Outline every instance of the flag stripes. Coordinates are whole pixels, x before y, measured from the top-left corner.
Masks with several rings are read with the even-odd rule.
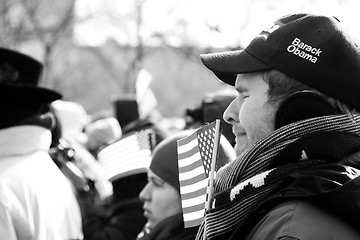
[[[184,224],[186,228],[200,225],[203,220],[205,211],[205,204],[207,199],[208,175],[209,169],[204,168],[210,166],[212,158],[212,150],[214,145],[215,127],[215,123],[205,125],[205,126],[197,130],[189,136],[183,139],[178,140],[178,154],[179,176],[181,200],[183,211],[183,216]]]
[[[193,189],[197,189],[201,190],[204,185],[204,181],[206,186],[207,184],[207,179],[202,179],[201,177],[201,180],[197,182],[190,185],[184,185],[181,190],[181,194],[185,196],[181,196],[183,197],[186,197],[187,194],[192,193],[197,191],[199,190],[195,190]],[[183,183],[185,183],[184,181]]]
[[[103,169],[106,179],[113,181],[118,178],[137,173],[142,172],[146,172],[146,168],[150,165],[151,159],[152,139],[153,129],[147,129],[137,132],[135,132],[130,135],[124,137],[99,151],[97,156],[100,163]]]
[[[200,196],[197,196],[191,199],[182,200],[182,205],[184,209],[191,207],[193,207],[197,205],[199,205],[203,206],[203,204],[204,200],[203,195],[198,195]],[[204,207],[202,207],[202,210],[204,210]],[[206,194],[206,190],[205,188],[205,192]],[[185,211],[186,213],[186,210]]]
[[[189,176],[192,178],[184,178],[180,180],[180,179],[178,180],[182,181],[184,187],[188,187],[186,186],[194,184],[201,182],[204,178],[205,177],[201,174],[199,175],[195,175],[196,173],[196,171],[191,171],[191,174],[195,174],[193,175],[195,176]],[[186,173],[182,174],[185,175],[191,175],[187,173]]]
[[[187,199],[191,199],[190,200],[202,194],[205,194],[206,192],[206,187],[205,189],[203,188],[199,188],[198,190],[186,193],[183,193],[182,196],[182,200],[183,198],[185,202]],[[205,183],[199,183],[202,185]],[[183,207],[187,206],[185,205],[187,204],[183,205]],[[207,185],[207,182],[206,183]]]
[[[188,216],[191,216],[192,213],[196,212],[199,208],[203,206],[203,204],[201,203],[199,204],[191,204],[193,205],[185,208],[184,208],[183,212]],[[191,217],[188,218],[191,219]]]

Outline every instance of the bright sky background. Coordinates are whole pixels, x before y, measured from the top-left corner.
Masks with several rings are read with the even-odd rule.
[[[154,32],[161,33],[167,36],[167,42],[175,46],[180,46],[182,42],[203,47],[213,47],[246,46],[251,40],[256,35],[278,18],[286,14],[301,12],[326,14],[336,16],[347,25],[360,41],[360,0],[354,0],[77,0],[76,15],[80,19],[92,16],[86,20],[82,20],[75,27],[75,40],[80,44],[96,46],[104,43],[108,38],[112,38],[122,44],[136,44],[135,2],[143,2],[143,20],[144,24],[141,29],[141,34],[146,44],[153,45],[158,43],[151,37]],[[219,29],[218,31],[210,30],[209,26]]]

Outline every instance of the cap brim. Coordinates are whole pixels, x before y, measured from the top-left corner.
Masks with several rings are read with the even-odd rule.
[[[203,64],[209,69],[222,81],[230,85],[234,85],[236,78],[237,74],[244,73],[258,72],[273,69],[272,67],[261,61],[256,58],[244,50],[238,50],[234,51],[231,51],[215,53],[205,54],[201,54],[200,58]]]
[[[24,101],[40,103],[49,103],[62,98],[62,95],[57,92],[50,89],[43,88],[39,87],[27,86],[12,86],[7,85],[5,86],[0,86],[0,97],[1,101],[7,101],[11,102]]]

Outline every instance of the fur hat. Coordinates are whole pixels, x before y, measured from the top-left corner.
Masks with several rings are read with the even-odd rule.
[[[88,147],[91,149],[95,150],[102,146],[106,144],[109,144],[117,140],[121,137],[122,133],[122,131],[119,123],[116,118],[112,117],[108,117],[106,118],[100,119],[87,125],[85,128],[85,134],[87,135],[88,139]]]
[[[38,86],[43,67],[41,63],[34,59],[28,56],[18,52],[0,47],[0,100],[3,102],[16,102],[23,101],[35,103],[49,103],[61,98],[61,94],[49,89]]]
[[[61,127],[61,133],[62,137],[68,141],[82,144],[82,145],[86,143],[87,139],[86,135],[83,132],[84,127],[89,123],[89,116],[86,111],[84,107],[80,104],[76,102],[70,101],[58,100],[51,103],[51,106],[56,117]]]

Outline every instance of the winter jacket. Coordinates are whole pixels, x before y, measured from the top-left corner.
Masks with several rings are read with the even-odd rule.
[[[116,204],[109,206],[102,207],[91,204],[83,205],[84,219],[84,235],[86,240],[135,240],[138,233],[139,233],[146,222],[146,219],[143,214],[142,201],[138,198],[133,198],[131,199],[123,200]]]
[[[250,240],[298,239],[302,240],[321,239],[360,239],[359,231],[360,215],[360,116],[343,114],[319,117],[300,121],[281,127],[257,142],[235,160],[221,169],[217,173],[214,185],[214,193],[211,200],[211,208],[206,214],[206,225],[202,222],[196,239],[201,240],[204,233],[208,239],[243,239]],[[325,222],[323,226],[315,222]],[[327,228],[334,226],[331,230]]]
[[[341,239],[351,240],[360,239],[360,151],[335,164],[330,164],[314,167],[291,175],[283,184],[287,186],[273,197],[264,202],[255,210],[250,218],[242,228],[237,229],[230,239],[263,240],[294,240],[310,240],[314,239],[318,240]]]
[[[51,142],[51,134],[49,130],[45,128],[37,126],[18,126],[0,130],[0,233],[1,239],[12,240],[28,239],[45,240],[54,240],[83,239],[81,215],[79,205],[70,184],[49,156],[48,152]]]
[[[360,233],[339,218],[315,205],[303,200],[290,200],[277,205],[261,219],[251,231],[245,239],[248,240],[273,240],[277,239],[286,240],[308,240],[312,239],[317,240],[343,239],[350,240],[360,239]]]
[[[159,223],[149,232],[144,229],[138,236],[137,240],[194,240],[198,229],[197,227],[188,228],[184,228],[182,213],[178,214],[174,215],[165,219]]]

